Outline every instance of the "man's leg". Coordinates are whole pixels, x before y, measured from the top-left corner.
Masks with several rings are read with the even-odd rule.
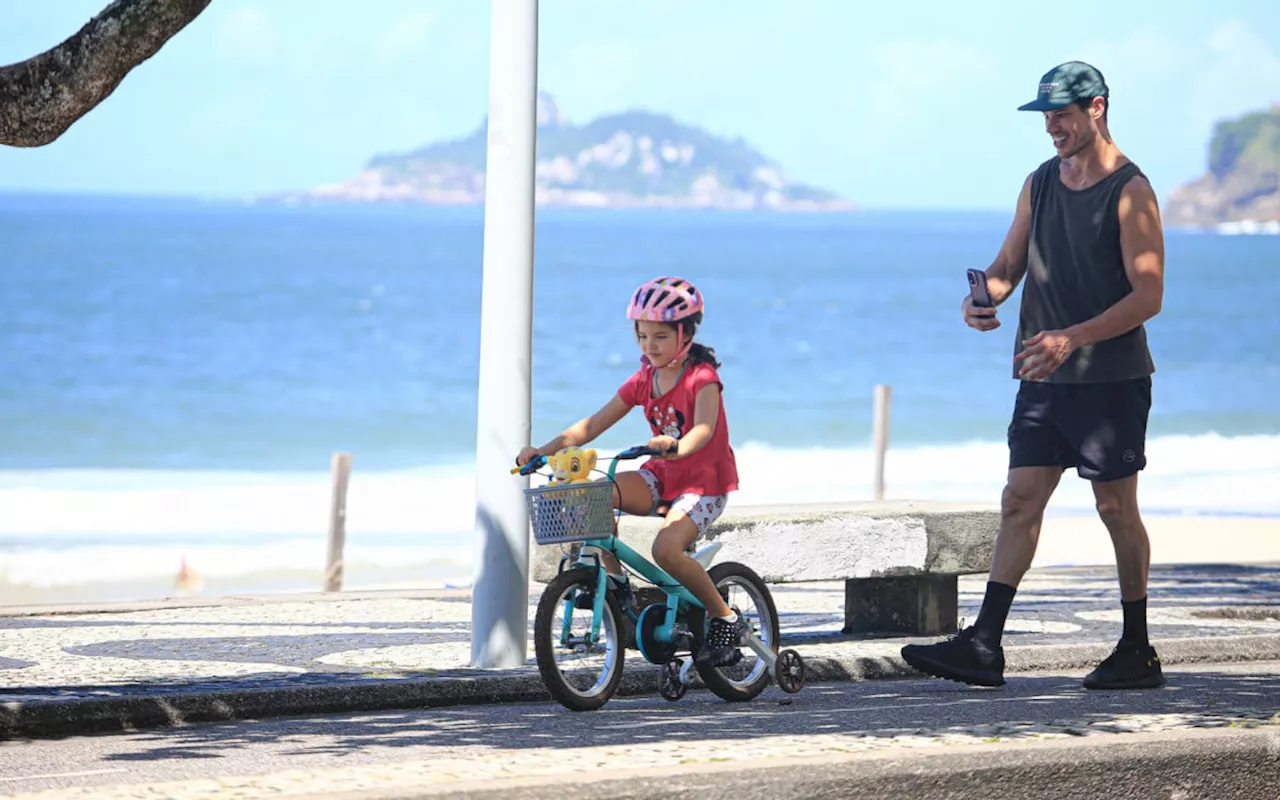
[[[986,593],[975,627],[975,635],[991,648],[999,648],[1008,612],[1017,588],[1033,560],[1037,547],[1045,509],[1063,473],[1062,467],[1035,466],[1010,469],[1007,484],[1002,495],[1000,525],[996,540]]]
[[[1147,595],[1148,576],[1150,561],[1150,541],[1141,517],[1137,499],[1138,474],[1108,482],[1094,481],[1093,486],[1097,510],[1111,537],[1114,549],[1122,602],[1144,601]],[[1145,642],[1145,629],[1142,637]]]
[[[1034,557],[1045,508],[1065,468],[1073,463],[1069,447],[1053,419],[1050,386],[1024,382],[1019,389],[1008,434],[1010,455],[1007,483],[1001,497],[1001,516],[984,600],[975,624],[946,641],[930,645],[907,645],[900,650],[903,657],[913,668],[930,675],[976,685],[999,686],[1004,684],[1001,638],[1016,589]]]
[[[1109,531],[1115,552],[1123,615],[1123,625],[1121,637],[1112,654],[1085,677],[1084,686],[1089,689],[1125,689],[1158,688],[1166,683],[1158,655],[1149,642],[1147,627],[1147,588],[1150,557],[1150,542],[1141,518],[1137,501],[1137,474],[1124,478],[1105,482],[1095,481],[1093,485],[1099,515]]]
[[[1123,632],[1113,653],[1085,678],[1084,686],[1093,689],[1155,688],[1165,684],[1158,656],[1148,642],[1146,604],[1151,544],[1140,514],[1137,493],[1138,475],[1145,466],[1145,437],[1151,398],[1150,378],[1119,383],[1080,387],[1073,407],[1080,415],[1082,435],[1078,453],[1080,475],[1091,480],[1098,514],[1110,534],[1115,554],[1123,615]]]

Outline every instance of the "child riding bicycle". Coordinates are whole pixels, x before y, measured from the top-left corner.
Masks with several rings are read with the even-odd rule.
[[[714,350],[692,340],[703,317],[704,297],[692,283],[680,277],[658,277],[643,284],[632,295],[627,311],[642,353],[642,366],[622,384],[613,397],[591,416],[578,421],[540,448],[525,447],[515,459],[521,467],[538,455],[551,455],[566,447],[584,445],[601,436],[636,406],[642,407],[653,434],[648,446],[664,454],[648,461],[637,470],[616,475],[614,507],[633,515],[661,514],[666,520],[651,549],[654,561],[702,602],[712,620],[698,660],[720,667],[733,663],[750,630],[742,616],[726,604],[705,569],[687,554],[688,549],[724,511],[728,493],[739,488],[736,462],[729,436]],[[618,590],[628,591],[628,580],[616,559],[605,553],[605,567]]]

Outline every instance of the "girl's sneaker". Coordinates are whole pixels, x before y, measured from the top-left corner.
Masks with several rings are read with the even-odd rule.
[[[610,575],[609,577],[610,585],[621,607],[624,612],[630,611],[632,614],[637,613],[637,599],[629,582],[629,578],[625,575],[620,579]],[[575,608],[589,610],[594,607],[594,590],[580,590],[575,599]]]
[[[741,659],[742,655],[738,648],[746,643],[750,630],[749,624],[735,608],[735,619],[731,621],[715,618],[711,620],[705,642],[698,656],[698,661],[718,667],[729,666]]]

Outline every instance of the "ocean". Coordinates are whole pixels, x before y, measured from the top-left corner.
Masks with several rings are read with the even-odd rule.
[[[464,583],[470,580],[483,209],[409,206],[295,206],[112,197],[6,196],[0,207],[0,603],[133,599],[170,595],[182,560],[200,574],[205,594],[319,589],[325,550],[331,453],[351,451],[346,587]],[[743,479],[735,504],[871,499],[873,475],[870,442],[874,385],[893,387],[887,497],[996,503],[1006,472],[1005,432],[1016,386],[1010,375],[1017,299],[1005,307],[1003,328],[984,335],[963,327],[958,311],[967,268],[988,266],[1009,224],[1007,213],[864,212],[844,215],[540,209],[537,225],[533,383],[535,439],[540,443],[604,402],[640,362],[623,310],[630,289],[653,274],[682,274],[696,281],[708,297],[708,318],[699,335],[723,360],[726,412]],[[1164,312],[1147,326],[1157,371],[1141,500],[1148,513],[1280,515],[1280,237],[1168,232]],[[648,438],[646,423],[635,413],[593,445],[606,454]],[[1087,484],[1068,474],[1050,512],[1083,514],[1093,507]]]

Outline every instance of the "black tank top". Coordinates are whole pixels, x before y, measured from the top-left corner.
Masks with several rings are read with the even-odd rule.
[[[1032,178],[1030,240],[1015,352],[1022,349],[1021,342],[1043,330],[1060,330],[1095,317],[1133,291],[1125,272],[1119,234],[1118,204],[1123,187],[1133,178],[1143,174],[1136,164],[1128,162],[1094,185],[1076,192],[1062,184],[1059,174],[1059,159],[1055,157],[1041,164]],[[1155,371],[1143,325],[1120,336],[1078,349],[1047,380],[1057,383],[1107,383],[1147,377]],[[1016,379],[1019,364],[1012,370]]]

